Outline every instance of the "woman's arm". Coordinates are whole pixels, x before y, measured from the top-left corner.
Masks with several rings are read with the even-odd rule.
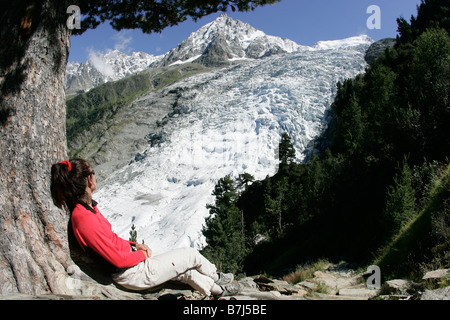
[[[145,244],[136,244],[136,249],[139,250],[143,251],[146,256],[146,258],[150,258],[152,254],[152,252],[150,248]]]

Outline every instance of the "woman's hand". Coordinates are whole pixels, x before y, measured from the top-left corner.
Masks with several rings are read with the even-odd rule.
[[[152,252],[150,248],[145,244],[136,244],[136,249],[139,250],[143,251],[146,256],[146,258],[150,258],[152,254]]]

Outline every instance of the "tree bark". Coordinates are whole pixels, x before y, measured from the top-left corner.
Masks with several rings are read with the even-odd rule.
[[[65,95],[65,72],[70,46],[70,31],[66,26],[66,9],[68,5],[66,1],[42,0],[40,1],[9,1],[7,7],[0,10],[0,131],[0,294],[12,293],[39,294],[51,293],[62,294],[68,293],[65,286],[66,269],[71,262],[67,239],[67,213],[53,205],[50,194],[50,174],[51,164],[67,158]]]

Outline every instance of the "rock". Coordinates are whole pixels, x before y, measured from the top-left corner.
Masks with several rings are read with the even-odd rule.
[[[147,155],[145,151],[143,154],[139,153],[136,154],[134,160],[137,162],[141,161],[145,159]]]
[[[448,278],[450,275],[450,269],[439,269],[437,270],[431,271],[426,273],[422,278],[423,280],[438,279]]]
[[[375,42],[370,46],[366,52],[365,57],[366,62],[370,63],[371,62],[377,58],[382,54],[384,53],[386,49],[389,49],[393,47],[396,43],[396,39],[392,38],[385,38]]]
[[[263,275],[259,275],[254,277],[253,278],[256,283],[272,283],[273,281],[273,280]]]
[[[264,276],[260,275],[253,280],[256,282],[258,287],[261,291],[277,292],[276,294],[278,297],[278,294],[291,295],[293,294],[302,295],[305,290],[301,286],[289,284],[287,281],[274,279],[270,279]]]
[[[379,290],[368,289],[363,283],[362,285],[358,285],[353,287],[343,288],[339,290],[338,295],[343,296],[347,296],[352,297],[359,298],[362,300],[367,300],[375,297],[379,294]]]
[[[339,270],[333,267],[323,271],[315,271],[313,279],[308,279],[296,284],[292,284],[284,280],[272,279],[262,275],[242,278],[237,281],[242,287],[241,293],[232,297],[225,297],[226,300],[339,300],[369,300],[378,297],[390,300],[395,299],[418,299],[420,295],[418,290],[419,286],[411,281],[398,279],[385,282],[381,290],[368,289],[362,279],[361,274],[345,269]],[[184,284],[170,281],[160,286],[142,292],[131,292],[120,288],[113,284],[101,285],[85,275],[76,265],[67,267],[67,272],[73,281],[69,284],[74,287],[74,294],[62,295],[49,294],[32,296],[20,294],[0,295],[0,300],[18,299],[35,300],[163,300],[214,300],[214,297],[207,297]],[[421,299],[426,300],[447,300],[450,296],[450,289],[426,290]],[[433,274],[427,276],[432,278]],[[383,296],[379,294],[383,291]]]
[[[265,236],[260,234],[258,234],[254,236],[253,241],[254,244],[257,245],[261,243],[265,242],[269,240],[268,237]]]
[[[436,270],[430,271],[425,274],[422,279],[425,280],[426,284],[427,285],[425,285],[428,290],[438,289],[448,285],[448,283],[450,279],[450,269],[440,269]]]
[[[294,295],[302,297],[304,297],[308,295],[308,291],[302,288],[299,288],[298,292],[294,294]]]
[[[421,300],[450,300],[450,286],[446,286],[448,287],[432,290],[425,290],[421,297]]]
[[[229,65],[228,59],[233,58],[233,55],[223,34],[219,34],[208,46],[204,52],[199,60],[200,63],[208,67],[219,67]]]
[[[270,292],[270,294],[272,294],[276,297],[281,297],[281,293],[277,291],[273,290],[268,292]]]
[[[388,289],[395,290],[402,290],[406,289],[410,287],[412,283],[408,280],[399,279],[395,279],[395,280],[386,281],[384,284],[384,287]]]
[[[248,290],[243,290],[240,294],[233,297],[237,300],[304,300],[303,296],[297,295],[285,295],[278,293],[274,291],[270,291]],[[229,300],[229,298],[226,299]]]
[[[237,281],[241,284],[242,288],[253,289],[258,289],[258,285],[256,283],[253,278],[249,277],[247,277]]]
[[[395,279],[395,280],[386,281],[382,286],[380,292],[383,295],[389,295],[404,296],[408,297],[409,296],[416,295],[419,289],[420,291],[421,287],[419,284],[418,284],[408,280],[399,279]]]
[[[327,272],[317,271],[313,274],[314,276],[314,280],[318,285],[321,284],[325,285],[329,294],[337,294],[340,289],[353,286],[357,284],[359,277],[353,277],[349,275],[352,273],[339,274],[335,274]]]
[[[205,298],[205,296],[196,291],[191,290],[187,289],[183,290],[169,289],[163,289],[158,293],[151,296],[147,295],[147,300],[152,299],[153,301],[156,297],[157,300],[200,300]]]
[[[306,280],[299,283],[297,284],[311,291],[314,291],[318,289],[318,287],[316,283],[309,280]]]
[[[337,275],[337,276],[350,277],[354,276],[357,272],[352,268],[352,264],[344,262],[337,265],[331,265],[333,264],[326,265],[325,270],[330,273]]]
[[[285,281],[279,280],[277,280],[272,283],[266,283],[268,284],[263,283],[259,284],[259,286],[260,290],[267,291],[276,291],[280,293],[281,294],[288,294],[286,295],[294,294],[298,293],[301,288],[299,286],[295,286],[291,285]]]

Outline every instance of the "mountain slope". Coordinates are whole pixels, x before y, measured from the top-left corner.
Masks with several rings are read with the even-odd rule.
[[[87,91],[104,83],[111,81],[115,81],[147,69],[152,63],[162,58],[162,56],[156,56],[142,52],[133,52],[130,56],[117,50],[113,50],[103,55],[99,54],[91,53],[88,61],[83,63],[73,62],[68,63],[66,70],[66,92],[68,95]]]
[[[164,68],[151,68],[139,73],[117,81],[108,82],[92,89],[88,92],[77,95],[66,101],[67,111],[67,133],[69,152],[70,157],[80,157],[88,159],[96,168],[97,176],[103,178],[116,169],[128,164],[140,152],[148,146],[149,140],[148,134],[158,130],[157,124],[163,117],[172,112],[177,103],[177,99],[179,95],[176,91],[168,92],[161,89],[181,79],[203,72],[209,71],[209,69],[197,64],[189,64]]]
[[[275,172],[277,166],[276,151],[281,133],[286,131],[290,134],[300,161],[310,141],[322,131],[328,122],[324,117],[336,94],[336,83],[365,71],[364,55],[372,40],[366,37],[357,37],[328,44],[295,52],[275,55],[187,77],[155,92],[148,92],[134,102],[136,120],[152,105],[141,103],[142,99],[158,104],[165,104],[167,97],[172,96],[172,111],[157,123],[156,127],[148,128],[148,147],[142,150],[134,162],[116,171],[104,181],[100,181],[95,197],[100,203],[100,209],[111,222],[119,235],[127,237],[132,223],[136,226],[139,241],[143,239],[156,253],[182,246],[200,247],[204,244],[201,230],[207,213],[206,204],[213,201],[211,193],[217,180],[228,174],[234,176],[245,171],[260,179]]]

